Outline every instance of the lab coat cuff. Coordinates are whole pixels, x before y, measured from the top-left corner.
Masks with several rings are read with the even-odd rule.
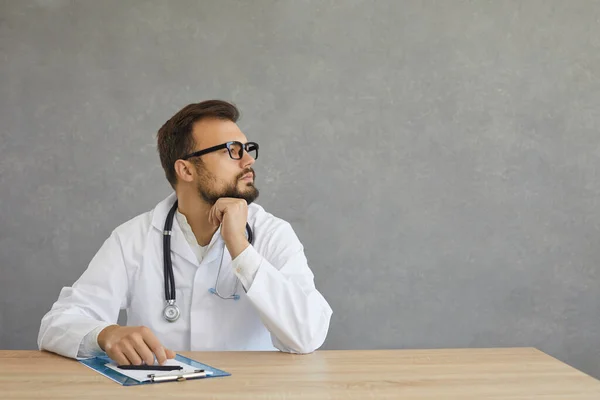
[[[232,265],[234,272],[244,287],[245,291],[249,290],[261,265],[263,258],[252,245],[250,245],[232,261]]]
[[[98,336],[100,332],[111,324],[105,323],[98,326],[85,335],[83,339],[80,344],[76,358],[80,359],[101,356],[105,355],[105,353],[100,347],[98,343]]]

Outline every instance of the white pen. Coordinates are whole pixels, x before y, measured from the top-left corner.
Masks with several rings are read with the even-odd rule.
[[[212,375],[213,373],[212,371],[196,370],[197,371],[187,373],[179,374],[166,374],[162,375],[150,374],[148,376],[151,382],[161,382],[175,380],[179,381],[183,381],[188,379],[201,378],[205,377],[208,375]]]

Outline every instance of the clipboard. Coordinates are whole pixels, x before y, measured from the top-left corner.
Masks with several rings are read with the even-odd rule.
[[[176,354],[175,360],[191,367],[192,371],[184,372],[171,371],[167,372],[160,372],[146,371],[147,375],[145,380],[137,380],[108,366],[115,362],[106,356],[101,356],[79,360],[80,363],[117,383],[123,386],[132,386],[168,382],[179,382],[188,380],[230,376],[230,373],[199,362],[183,356],[179,354]]]

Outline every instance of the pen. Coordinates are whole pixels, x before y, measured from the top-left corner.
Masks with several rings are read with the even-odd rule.
[[[148,376],[151,382],[180,381],[184,381],[188,379],[203,378],[209,375],[212,375],[212,371],[198,370],[194,370],[196,371],[190,373],[179,375],[161,375],[149,374]]]
[[[151,370],[166,371],[179,370],[184,369],[180,366],[176,366],[164,365],[165,366],[157,365],[149,365],[143,364],[141,365],[119,365],[116,367],[120,369],[131,370]]]

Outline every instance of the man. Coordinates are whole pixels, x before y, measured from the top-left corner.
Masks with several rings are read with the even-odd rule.
[[[74,358],[82,358],[105,354],[120,364],[162,363],[175,356],[174,351],[245,350],[277,350],[294,353],[310,353],[321,346],[327,335],[332,310],[315,286],[302,246],[290,224],[270,214],[254,202],[259,193],[254,184],[255,173],[252,167],[258,154],[258,144],[248,141],[236,123],[240,114],[234,105],[217,100],[187,105],[163,125],[157,134],[160,159],[167,178],[175,192],[150,211],[136,217],[116,228],[103,244],[81,277],[70,287],[63,288],[58,299],[42,320],[38,340],[39,348]],[[116,325],[120,309],[127,310],[127,326]]]

